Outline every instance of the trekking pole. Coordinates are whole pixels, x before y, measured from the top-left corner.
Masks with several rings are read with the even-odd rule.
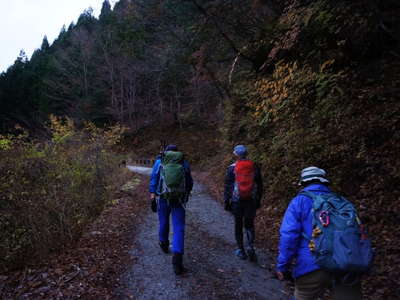
[[[160,153],[161,161],[162,161],[164,157],[164,153],[167,145],[165,144],[167,144],[166,140],[160,140],[160,148],[161,146]]]

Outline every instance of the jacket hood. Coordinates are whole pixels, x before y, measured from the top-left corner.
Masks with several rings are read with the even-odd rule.
[[[323,192],[331,192],[330,188],[324,184],[314,183],[302,189],[301,191],[306,191]]]

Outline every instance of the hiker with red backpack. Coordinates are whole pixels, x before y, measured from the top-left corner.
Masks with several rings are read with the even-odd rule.
[[[353,204],[343,197],[335,193],[328,187],[329,181],[326,177],[326,172],[322,169],[312,166],[302,170],[299,184],[303,188],[291,201],[285,213],[280,230],[279,254],[277,264],[277,277],[281,280],[288,276],[294,262],[292,274],[295,280],[295,300],[314,300],[323,295],[326,288],[331,287],[333,291],[333,300],[352,300],[361,299],[361,288],[360,275],[368,271],[371,266],[373,255],[370,241],[367,237]]]
[[[151,211],[158,212],[159,224],[159,245],[162,251],[167,254],[170,246],[169,239],[170,215],[172,215],[173,233],[172,248],[173,256],[172,261],[173,269],[176,275],[181,275],[185,270],[183,263],[184,246],[185,224],[185,205],[188,200],[190,194],[193,186],[193,180],[191,174],[189,163],[183,157],[183,153],[178,151],[177,145],[168,145],[154,163],[151,175],[149,189],[151,201]]]
[[[224,196],[225,210],[231,211],[234,216],[235,228],[235,236],[238,248],[235,252],[236,256],[241,259],[245,259],[249,258],[250,261],[256,261],[257,257],[254,249],[255,233],[254,221],[256,214],[256,210],[260,208],[263,191],[263,185],[261,173],[259,167],[252,161],[247,158],[247,148],[243,145],[236,145],[233,152],[236,159],[235,163],[228,167],[225,178],[225,187]],[[245,251],[243,240],[243,226],[245,230],[247,239],[247,251]]]

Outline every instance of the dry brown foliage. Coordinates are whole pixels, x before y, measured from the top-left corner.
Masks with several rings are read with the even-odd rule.
[[[74,299],[78,298],[91,299],[114,299],[121,296],[128,297],[132,295],[120,295],[124,288],[121,280],[121,276],[133,262],[129,253],[137,226],[142,221],[143,210],[148,208],[145,194],[148,180],[135,175],[129,175],[142,182],[128,195],[124,192],[113,193],[114,200],[110,202],[99,217],[85,229],[83,235],[76,244],[67,246],[61,251],[50,256],[46,261],[28,265],[23,269],[0,276],[0,298],[5,299],[25,298],[34,299]]]
[[[52,140],[47,142],[38,142],[30,140],[27,135],[0,137],[1,144],[0,151],[0,257],[0,271],[6,271],[11,268],[17,268],[34,258],[39,259],[73,241],[78,238],[83,228],[101,213],[105,204],[110,200],[110,194],[114,189],[120,178],[117,174],[118,165],[109,151],[111,146],[118,141],[120,129],[116,127],[106,131],[95,128],[92,124],[88,124],[83,128],[77,129],[71,120],[52,117],[51,125],[52,135]]]

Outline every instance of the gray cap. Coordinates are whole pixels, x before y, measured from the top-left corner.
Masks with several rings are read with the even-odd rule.
[[[326,173],[323,169],[313,166],[305,168],[301,172],[301,176],[300,180],[299,185],[301,185],[301,183],[313,180],[318,180],[323,183],[327,183],[330,181],[324,177],[326,177]]]

